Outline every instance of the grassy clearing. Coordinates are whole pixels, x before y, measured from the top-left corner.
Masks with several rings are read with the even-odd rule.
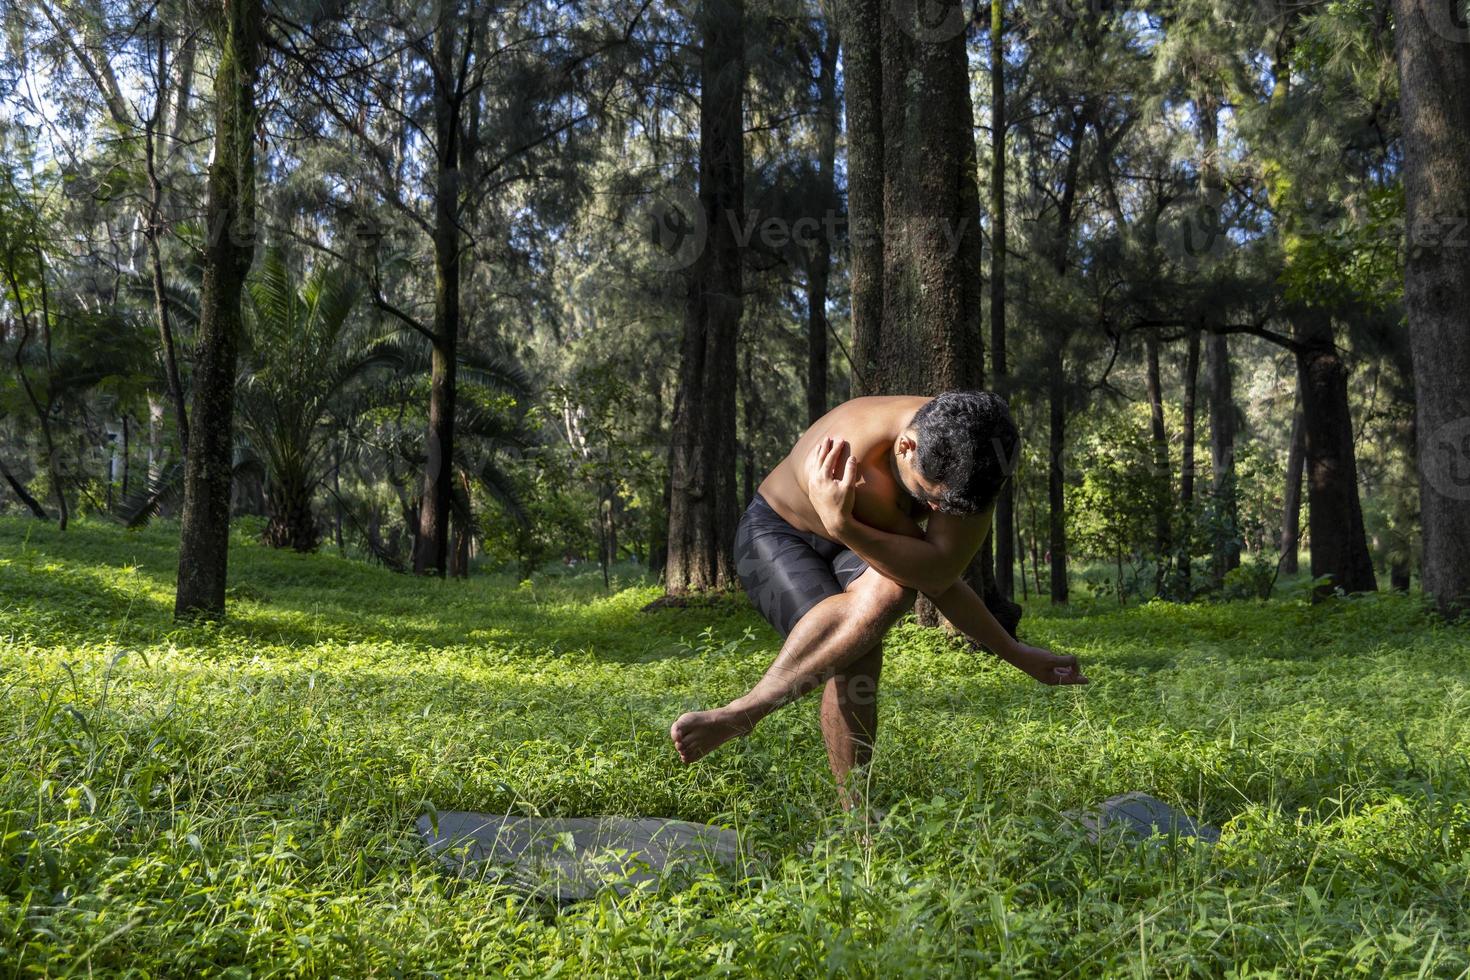
[[[893,633],[885,670],[874,801],[892,811],[870,851],[835,829],[814,701],[777,713],[752,737],[687,770],[678,764],[665,732],[679,710],[728,698],[759,676],[776,637],[742,604],[639,614],[655,591],[630,579],[605,596],[599,577],[427,584],[333,557],[272,553],[240,537],[232,554],[232,619],[224,628],[176,627],[170,618],[175,532],[163,526],[137,535],[85,523],[63,535],[30,521],[0,520],[0,964],[20,975],[233,972],[256,975],[719,974],[892,976],[935,972],[1088,976],[1104,973],[1460,976],[1470,967],[1470,630],[1432,626],[1413,600],[1385,595],[1312,608],[1298,602],[1095,608],[1090,616],[1028,610],[1029,636],[1085,657],[1091,688],[1051,690],[908,624]],[[711,875],[683,894],[608,895],[561,912],[486,883],[447,881],[416,848],[410,825],[425,808],[662,815],[738,825],[771,860],[758,878]],[[1222,846],[1100,847],[1059,836],[1057,813],[1129,789],[1147,790],[1225,828]]]

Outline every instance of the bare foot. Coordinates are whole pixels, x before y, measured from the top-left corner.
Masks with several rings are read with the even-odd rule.
[[[1038,647],[1019,644],[1012,664],[1043,684],[1056,685],[1086,684],[1091,682],[1082,674],[1076,655],[1059,655]]]
[[[754,725],[744,713],[722,708],[705,711],[688,712],[680,716],[671,727],[670,734],[681,760],[686,764],[693,763],[729,740],[746,735],[753,729]]]

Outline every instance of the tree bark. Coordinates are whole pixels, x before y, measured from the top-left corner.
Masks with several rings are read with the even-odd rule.
[[[732,553],[738,510],[735,481],[736,441],[736,344],[743,307],[742,251],[736,233],[736,223],[743,220],[744,172],[743,115],[745,77],[744,40],[745,19],[744,0],[705,0],[697,17],[701,37],[700,158],[700,200],[708,230],[706,246],[692,269],[684,326],[678,400],[674,411],[666,588],[672,594],[732,587],[737,582]]]
[[[857,135],[849,156],[849,205],[853,255],[854,375],[859,394],[937,394],[947,390],[979,388],[983,383],[980,199],[964,31],[936,40],[916,8],[859,1],[845,30],[849,133]],[[1003,626],[1014,634],[1021,608],[996,592],[989,537],[966,574]],[[922,598],[915,609],[921,623],[938,624],[939,616]]]
[[[1068,563],[1065,497],[1065,438],[1067,419],[1067,392],[1064,353],[1068,338],[1067,333],[1057,332],[1048,341],[1049,463],[1048,486],[1049,508],[1049,540],[1051,579],[1051,600],[1053,604],[1066,604],[1069,600]],[[1052,246],[1052,261],[1058,280],[1066,275],[1069,263],[1078,178],[1089,109],[1085,106],[1073,114],[1070,130],[1068,153],[1058,211],[1058,224]]]
[[[453,460],[455,431],[457,351],[460,314],[460,232],[459,225],[461,112],[463,95],[455,81],[461,77],[457,56],[457,5],[446,0],[440,4],[434,39],[433,103],[436,158],[433,240],[435,279],[435,306],[432,341],[430,391],[424,479],[413,557],[414,574],[445,577],[447,572],[454,472]]]
[[[1066,389],[1063,374],[1064,367],[1059,347],[1054,354],[1049,366],[1049,444],[1048,448],[1049,466],[1048,492],[1049,497],[1050,596],[1052,604],[1068,604],[1069,598],[1068,561],[1066,531],[1064,450],[1066,423]]]
[[[253,259],[255,226],[255,84],[260,62],[261,0],[224,0],[219,40],[220,55],[215,74],[215,147],[207,184],[207,240],[196,352],[189,451],[185,465],[185,498],[182,518],[175,616],[182,619],[217,618],[224,616],[233,449],[233,408],[237,355],[241,329],[241,292]]]
[[[818,149],[819,178],[822,195],[822,231],[815,236],[808,274],[808,346],[806,394],[808,423],[814,422],[826,413],[829,404],[828,383],[828,333],[827,305],[832,244],[826,232],[836,208],[835,179],[835,152],[838,121],[836,74],[839,54],[839,41],[835,25],[828,24],[821,54],[821,75],[819,81]]]
[[[1005,399],[1010,399],[1007,357],[1007,322],[1006,271],[1007,253],[1006,142],[1007,130],[1004,57],[1005,45],[1003,0],[991,0],[990,44],[991,48],[991,161],[990,212],[991,216],[990,319],[991,385]],[[1008,600],[1013,599],[1015,580],[1015,475],[1002,488],[996,502],[994,517],[995,556],[994,567],[996,592]]]
[[[1313,579],[1329,576],[1331,583],[1317,590],[1316,597],[1328,596],[1335,587],[1350,593],[1376,591],[1376,578],[1368,549],[1358,491],[1353,431],[1347,391],[1347,371],[1337,351],[1330,313],[1309,308],[1300,310],[1294,318],[1297,344],[1296,356],[1301,394],[1308,495],[1310,550]]]
[[[275,548],[291,548],[297,552],[306,553],[315,551],[319,543],[318,526],[311,507],[313,488],[309,479],[303,474],[279,474],[270,482],[266,495],[268,522],[264,534],[266,543]]]
[[[1404,178],[1409,236],[1405,280],[1405,302],[1413,356],[1421,520],[1423,530],[1422,587],[1445,617],[1457,617],[1470,608],[1470,383],[1470,323],[1470,227],[1470,103],[1470,30],[1454,20],[1454,6],[1442,0],[1393,0],[1404,134]]]
[[[1151,331],[1145,336],[1146,388],[1150,411],[1150,430],[1154,481],[1157,491],[1154,503],[1156,568],[1155,593],[1163,593],[1168,558],[1172,549],[1171,528],[1172,495],[1170,491],[1170,467],[1160,368],[1159,336]]]
[[[1284,574],[1296,574],[1299,569],[1301,495],[1305,456],[1305,441],[1299,391],[1297,408],[1294,413],[1288,455],[1284,493],[1281,544],[1282,555],[1280,569]]]
[[[1210,393],[1211,449],[1212,465],[1212,500],[1215,517],[1212,577],[1215,587],[1222,585],[1225,574],[1240,565],[1241,544],[1238,535],[1238,510],[1235,465],[1236,410],[1233,395],[1233,378],[1227,338],[1224,334],[1211,334],[1206,344],[1206,359]]]
[[[844,82],[847,127],[848,231],[850,254],[849,286],[853,337],[851,389],[854,395],[871,394],[868,363],[875,358],[869,347],[881,335],[884,304],[884,161],[883,76],[882,49],[884,16],[889,4],[876,0],[849,0],[840,7],[848,14],[842,23]]]
[[[1199,367],[1201,342],[1198,330],[1191,330],[1187,339],[1186,363],[1184,381],[1180,486],[1181,524],[1177,534],[1178,552],[1176,567],[1180,585],[1180,598],[1187,600],[1192,596],[1192,547],[1195,521],[1196,427]]]

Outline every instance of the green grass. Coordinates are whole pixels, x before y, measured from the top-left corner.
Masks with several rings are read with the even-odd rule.
[[[633,581],[604,596],[599,577],[425,583],[333,557],[271,553],[239,535],[232,546],[232,617],[223,628],[177,627],[170,618],[176,531],[164,525],[136,535],[85,522],[68,531],[7,518],[0,532],[0,973],[183,975],[231,970],[256,976],[689,974],[891,976],[900,974],[1462,976],[1470,965],[1470,631],[1433,625],[1414,599],[1384,595],[1311,607],[1296,601],[1189,606],[1095,604],[1087,616],[1030,606],[1024,628],[1031,639],[1082,655],[1092,686],[1054,690],[908,624],[888,642],[873,800],[891,815],[870,849],[838,829],[812,700],[777,713],[752,736],[687,769],[677,764],[665,731],[682,708],[727,700],[754,680],[772,657],[776,637],[741,603],[640,614],[656,591]],[[411,824],[426,808],[667,816],[735,825],[767,860],[757,877],[712,872],[686,892],[612,894],[561,911],[488,882],[450,881],[416,847]],[[1058,812],[1131,789],[1149,791],[1224,828],[1220,847],[1088,845],[1062,833]]]

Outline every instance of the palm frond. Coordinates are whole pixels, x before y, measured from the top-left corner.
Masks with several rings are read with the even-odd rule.
[[[496,461],[492,459],[485,462],[476,474],[478,481],[520,527],[529,529],[531,521],[514,483],[508,474],[498,466]]]
[[[184,493],[184,463],[174,461],[161,470],[156,480],[150,481],[140,490],[130,494],[120,502],[114,513],[117,519],[129,530],[137,530],[147,526],[165,507],[182,504]]]
[[[498,346],[487,349],[462,352],[458,358],[458,376],[460,380],[525,399],[529,396],[534,386],[531,376],[509,350]]]

